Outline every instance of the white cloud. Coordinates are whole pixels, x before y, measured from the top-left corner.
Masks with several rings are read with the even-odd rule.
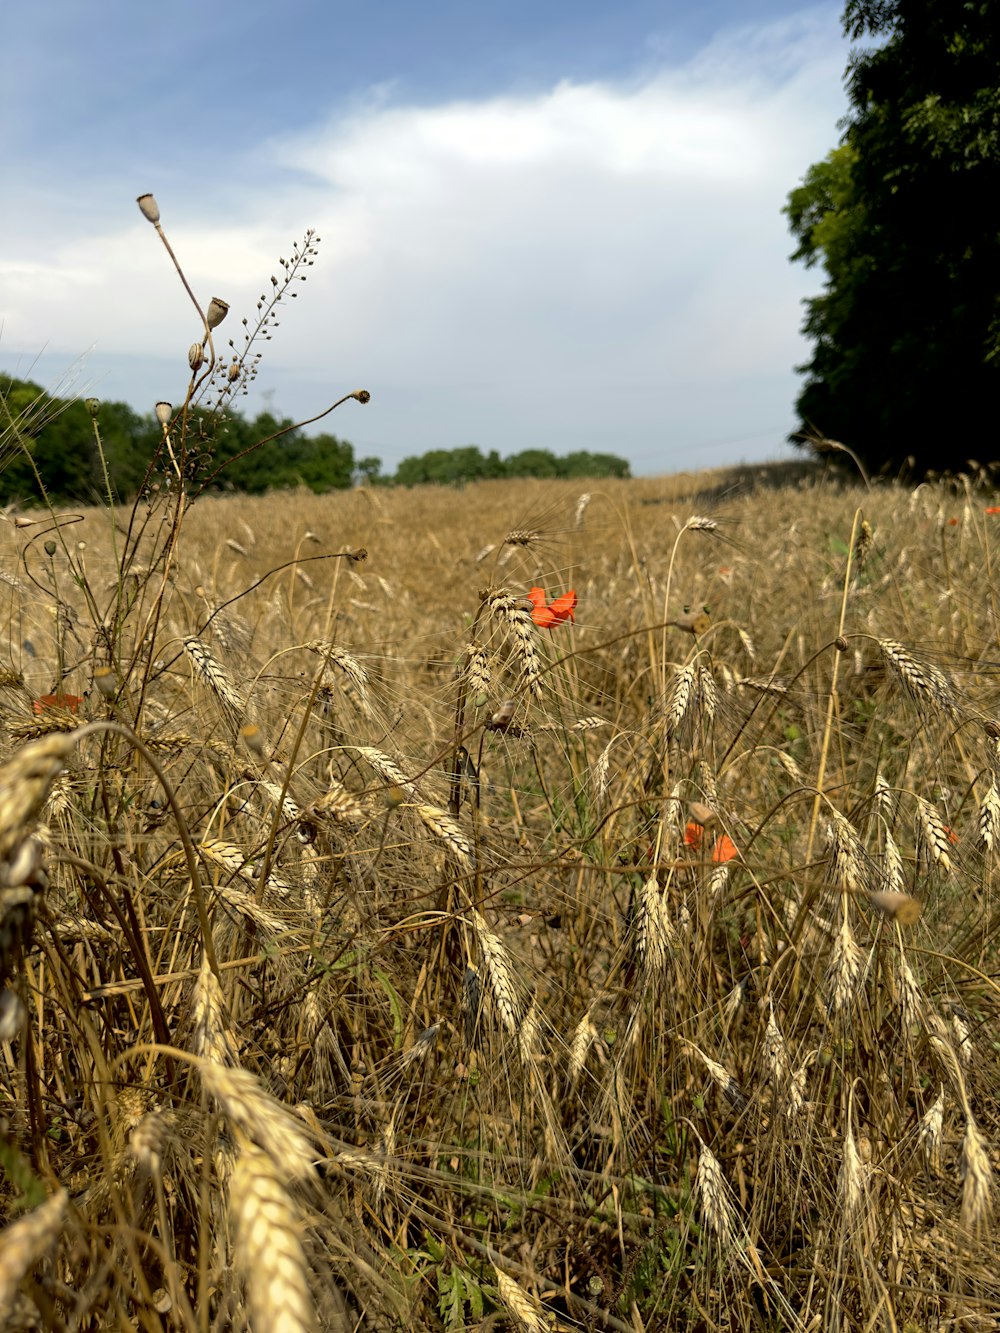
[[[667,469],[681,445],[771,433],[776,441],[792,422],[793,364],[803,357],[798,300],[820,280],[787,264],[791,243],[779,211],[790,187],[835,143],[845,53],[828,14],[720,36],[685,68],[653,70],[623,85],[561,83],[544,92],[418,107],[387,104],[384,96],[304,132],[262,144],[254,180],[235,183],[233,214],[170,227],[170,201],[160,198],[170,237],[199,295],[220,294],[248,313],[302,221],[323,236],[322,255],[268,350],[260,385],[274,385],[279,409],[309,416],[340,390],[366,384],[374,394],[370,408],[331,427],[392,462],[403,453],[472,442],[504,452],[530,446],[605,448],[633,456],[644,470]],[[108,396],[132,396],[116,376],[115,359],[140,351],[179,367],[197,327],[152,229],[132,214],[115,234],[80,236],[4,266],[5,343],[25,350],[47,342],[71,354],[97,340],[96,371],[108,370]]]

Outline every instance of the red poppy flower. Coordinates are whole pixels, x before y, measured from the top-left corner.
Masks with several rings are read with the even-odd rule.
[[[738,856],[738,850],[728,835],[724,834],[717,839],[712,852],[712,861],[718,863],[725,863]]]
[[[703,837],[703,826],[690,820],[686,825],[684,833],[684,845],[697,850],[701,849]]]
[[[989,515],[996,515],[1000,514],[1000,506],[990,506],[985,508],[985,513]]]
[[[577,594],[571,590],[553,599],[551,603],[546,604],[546,595],[543,589],[537,586],[531,588],[527,595],[532,605],[531,616],[534,623],[540,627],[551,629],[561,622],[574,620],[574,610],[577,604]]]
[[[39,716],[47,711],[67,711],[76,714],[80,705],[83,701],[83,697],[61,693],[53,693],[38,697],[33,702],[33,712]]]

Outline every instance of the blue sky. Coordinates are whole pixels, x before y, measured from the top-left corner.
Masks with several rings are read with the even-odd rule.
[[[473,443],[505,453],[528,447],[607,450],[629,458],[638,474],[778,456],[793,422],[802,297],[816,291],[822,276],[787,263],[792,244],[780,211],[789,190],[837,141],[848,49],[839,27],[840,4],[690,2],[530,3],[246,1],[239,6],[38,0],[8,13],[0,66],[0,117],[8,131],[0,148],[0,370],[149,408],[158,398],[179,399],[197,320],[134,196],[153,191],[167,232],[197,293],[229,299],[234,330],[307,226],[322,236],[321,255],[270,344],[247,406],[305,418],[357,386],[371,390],[371,404],[338,409],[329,428],[392,467],[403,455]]]

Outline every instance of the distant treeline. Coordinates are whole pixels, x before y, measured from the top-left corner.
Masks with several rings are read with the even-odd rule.
[[[316,494],[349,487],[360,481],[378,485],[462,482],[497,477],[629,477],[629,464],[618,456],[581,451],[560,457],[544,449],[529,449],[503,458],[494,450],[485,455],[474,445],[404,458],[394,474],[383,474],[381,460],[375,457],[355,458],[353,445],[330,434],[306,435],[289,420],[264,411],[251,418],[229,408],[222,414],[194,411],[187,441],[187,465],[214,488],[256,493],[305,486]],[[0,373],[0,493],[6,501],[40,499],[39,480],[51,500],[93,501],[107,498],[109,484],[117,499],[131,499],[142,485],[163,436],[154,414],[140,414],[122,402],[51,399],[40,386]],[[278,440],[268,438],[287,429]]]

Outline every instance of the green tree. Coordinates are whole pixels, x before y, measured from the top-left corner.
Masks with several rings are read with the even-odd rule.
[[[809,171],[802,185],[791,193],[785,212],[798,245],[792,259],[823,264],[827,277],[824,293],[807,301],[804,330],[814,345],[797,405],[804,429],[845,442],[872,467],[897,466],[910,456],[919,471],[996,453],[995,403],[1000,385],[1000,239],[993,202],[1000,188],[1000,0],[848,0],[842,20],[849,38],[876,37],[881,44],[853,52],[846,77],[851,109],[842,145]]]

